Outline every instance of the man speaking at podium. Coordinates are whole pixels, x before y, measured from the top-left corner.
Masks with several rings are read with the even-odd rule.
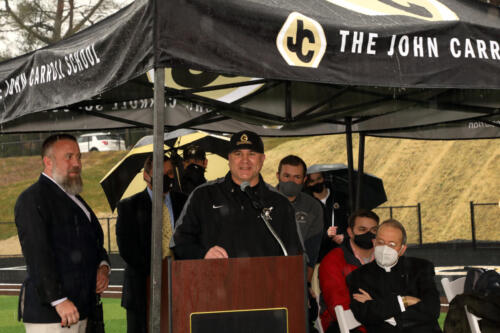
[[[192,192],[186,203],[177,223],[171,243],[176,259],[210,259],[290,255],[302,254],[303,250],[297,230],[293,208],[286,198],[263,180],[260,174],[265,157],[263,142],[257,134],[249,131],[242,131],[231,136],[228,158],[230,170],[226,176],[200,186]]]

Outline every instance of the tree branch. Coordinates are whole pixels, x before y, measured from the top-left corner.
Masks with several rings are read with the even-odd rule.
[[[41,41],[49,45],[52,41],[47,37],[39,33],[35,30],[28,26],[24,24],[23,20],[21,20],[17,14],[10,8],[10,5],[8,0],[4,0],[6,10],[13,19],[16,24],[23,29]]]
[[[61,32],[62,18],[64,7],[64,0],[58,0],[56,14],[54,20],[53,39],[58,41],[61,37]]]
[[[73,29],[68,29],[64,37],[66,37],[73,34],[84,26],[84,24],[88,22],[91,17],[104,1],[105,0],[99,0],[99,2],[93,6],[89,12],[75,25]]]

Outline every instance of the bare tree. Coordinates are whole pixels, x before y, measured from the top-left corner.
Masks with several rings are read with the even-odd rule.
[[[111,13],[131,2],[131,0],[10,0],[0,0],[0,39],[7,48],[0,52],[0,58],[8,56],[15,56],[56,42],[67,37],[84,28],[102,19]]]

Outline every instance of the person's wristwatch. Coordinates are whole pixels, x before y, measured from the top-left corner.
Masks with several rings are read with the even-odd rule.
[[[404,307],[407,308],[409,306],[409,302],[408,301],[407,296],[403,296],[402,299]]]

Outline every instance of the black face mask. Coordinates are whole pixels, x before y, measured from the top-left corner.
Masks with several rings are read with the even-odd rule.
[[[173,188],[174,180],[175,179],[171,178],[167,175],[163,175],[163,193],[167,193]],[[150,174],[150,179],[149,184],[153,187],[152,181],[152,177]]]
[[[372,240],[375,238],[375,234],[371,232],[366,232],[366,233],[358,235],[354,235],[354,239],[353,240],[356,245],[363,249],[371,249],[373,248],[373,244]]]
[[[163,193],[167,193],[168,192],[173,188],[174,180],[174,179],[169,177],[168,175],[164,175],[163,178]]]
[[[307,186],[307,189],[312,192],[315,193],[320,193],[324,190],[325,184],[324,182],[319,182],[321,183],[315,183],[317,184]]]

